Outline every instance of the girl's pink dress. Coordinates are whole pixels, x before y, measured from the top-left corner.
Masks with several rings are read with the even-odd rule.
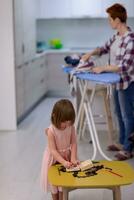
[[[53,126],[54,125],[49,125],[51,126],[47,129],[50,129],[53,135],[54,135],[56,147],[57,147],[57,151],[66,159],[64,160],[70,160],[71,151],[71,147],[70,145],[75,142],[76,142],[76,135],[74,126],[67,127],[65,130],[60,130]],[[45,150],[42,163],[41,174],[41,185],[44,191],[47,192],[51,190],[50,187],[52,188],[48,181],[48,168],[52,165],[56,163],[56,161],[51,153],[49,148],[47,144],[47,146]],[[47,135],[47,130],[46,133]]]

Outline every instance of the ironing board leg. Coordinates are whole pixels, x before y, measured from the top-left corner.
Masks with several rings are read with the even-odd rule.
[[[97,153],[97,146],[96,141],[94,136],[94,132],[92,124],[91,119],[89,115],[89,113],[87,103],[84,103],[84,108],[87,121],[90,133],[92,142],[93,142],[93,155],[91,160],[95,160],[96,155]]]
[[[106,156],[102,150],[100,145],[95,124],[93,117],[92,108],[91,109],[94,98],[96,85],[94,87],[92,91],[89,100],[86,93],[88,84],[88,81],[86,81],[85,84],[84,84],[80,82],[79,83],[80,88],[83,84],[83,94],[82,91],[82,87],[81,90],[81,94],[82,96],[78,112],[78,115],[76,121],[76,128],[77,130],[79,126],[77,125],[81,124],[81,121],[80,123],[81,117],[82,115],[82,122],[83,120],[83,111],[82,111],[84,108],[86,118],[88,123],[89,130],[91,135],[91,137],[93,144],[93,154],[92,159],[95,159],[97,153],[97,149],[101,155],[107,160],[112,160]],[[80,138],[81,133],[80,131],[79,136]],[[81,125],[80,125],[80,129],[81,127]]]
[[[93,91],[92,89],[91,95],[89,101],[85,102],[84,106],[86,114],[86,117],[88,121],[89,130],[90,130],[91,137],[93,141],[94,150],[95,150],[93,157],[93,159],[96,153],[96,150],[98,150],[101,155],[107,160],[111,160],[110,158],[105,155],[101,148],[100,143],[99,141],[97,132],[93,116],[92,108],[91,108],[94,97],[95,91],[95,86]]]
[[[107,122],[108,128],[108,136],[109,142],[108,140],[109,145],[112,144],[113,144],[113,136],[114,130],[113,125],[112,116],[110,108],[111,107],[110,104],[110,100],[106,93],[106,91],[104,91],[104,101],[106,113]]]
[[[79,141],[82,137],[82,129],[83,131],[82,127],[84,126],[85,116],[84,109],[82,109],[80,118],[79,122],[78,135],[78,137]]]
[[[76,125],[75,123],[76,126],[76,130],[78,127],[79,122],[81,115],[81,114],[83,107],[85,95],[87,86],[87,83],[86,83],[84,88],[83,95],[81,99],[80,105],[78,111],[77,117],[76,120]]]

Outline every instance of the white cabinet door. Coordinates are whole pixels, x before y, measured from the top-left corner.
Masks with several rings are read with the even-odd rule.
[[[70,17],[71,12],[70,7],[70,1],[72,0],[40,0],[39,3],[40,9],[39,14],[39,18],[66,18]]]
[[[64,73],[62,69],[62,65],[64,64],[64,57],[67,55],[64,53],[51,53],[46,55],[47,66],[48,74],[48,91],[49,95],[60,96],[69,96],[70,94],[69,86],[68,82],[68,78],[67,74]]]
[[[92,1],[86,0],[40,0],[39,5],[40,7],[39,18],[63,18],[80,17],[97,17],[101,16],[102,10],[102,6],[101,1],[103,0],[96,0]]]
[[[37,92],[37,98],[40,99],[45,93],[46,95],[47,89],[47,70],[46,61],[45,63],[46,59],[45,56],[43,56],[39,58],[34,61],[34,65],[36,69],[36,76],[34,80],[34,86]]]
[[[35,57],[36,49],[36,34],[35,30],[36,24],[36,15],[35,0],[24,0],[22,1],[23,3],[23,32],[24,54],[24,61],[26,62],[30,60],[34,57]]]
[[[35,93],[36,94],[35,86],[36,72],[36,67],[33,62],[29,62],[31,63],[28,63],[27,67],[25,67],[24,74],[25,75],[24,78],[24,102],[25,112],[29,110],[35,103],[37,100]]]
[[[24,66],[22,65],[17,67],[16,67],[15,71],[16,83],[15,81],[16,85],[16,104],[17,118],[20,118],[24,112]]]
[[[16,67],[15,71],[16,73],[16,94],[17,114],[17,119],[19,120],[24,116],[26,112],[30,109],[46,94],[47,90],[47,69],[45,63],[45,58],[43,55],[42,57],[31,61],[32,62],[28,62],[23,65]]]
[[[128,17],[134,17],[134,0],[117,0],[119,1],[115,0],[108,0],[106,1],[102,1],[102,17],[107,17],[106,9],[116,3],[119,3],[123,5],[127,10]]]
[[[14,32],[15,44],[14,42],[15,46],[15,63],[18,67],[19,66],[23,63],[23,53],[24,49],[22,48],[24,48],[23,43],[23,17],[22,2],[21,0],[20,1],[16,0],[14,0]]]
[[[46,94],[47,90],[47,75],[45,63],[45,57],[41,57],[28,63],[24,70],[24,101],[25,111],[29,110],[29,109],[37,103],[40,98]]]
[[[95,0],[91,1],[87,0],[72,0],[72,6],[71,4],[72,10],[72,16],[75,17],[100,17],[102,12],[102,4],[101,0]]]
[[[22,65],[23,64],[28,61],[32,59],[35,55],[36,47],[35,49],[36,44],[35,23],[35,18],[36,14],[35,5],[35,0],[14,0],[14,18],[15,24],[14,22],[15,48],[15,62],[16,66]]]

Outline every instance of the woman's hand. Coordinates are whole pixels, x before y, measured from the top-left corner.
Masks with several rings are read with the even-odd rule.
[[[84,54],[81,58],[82,60],[86,62],[87,61],[93,56],[95,55],[99,55],[100,53],[100,48],[97,48],[95,49],[89,53]]]
[[[88,61],[91,57],[92,55],[89,53],[85,54],[81,57],[81,60],[85,61],[84,62]]]
[[[101,73],[105,71],[103,67],[99,66],[101,67],[93,67],[92,70],[93,73],[97,73],[97,74]]]

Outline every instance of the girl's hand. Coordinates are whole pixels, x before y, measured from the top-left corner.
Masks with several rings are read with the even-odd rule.
[[[80,161],[76,159],[72,160],[71,161],[71,162],[74,167],[80,164]]]
[[[68,161],[65,161],[63,165],[64,165],[65,168],[69,168],[72,167],[72,163]]]

